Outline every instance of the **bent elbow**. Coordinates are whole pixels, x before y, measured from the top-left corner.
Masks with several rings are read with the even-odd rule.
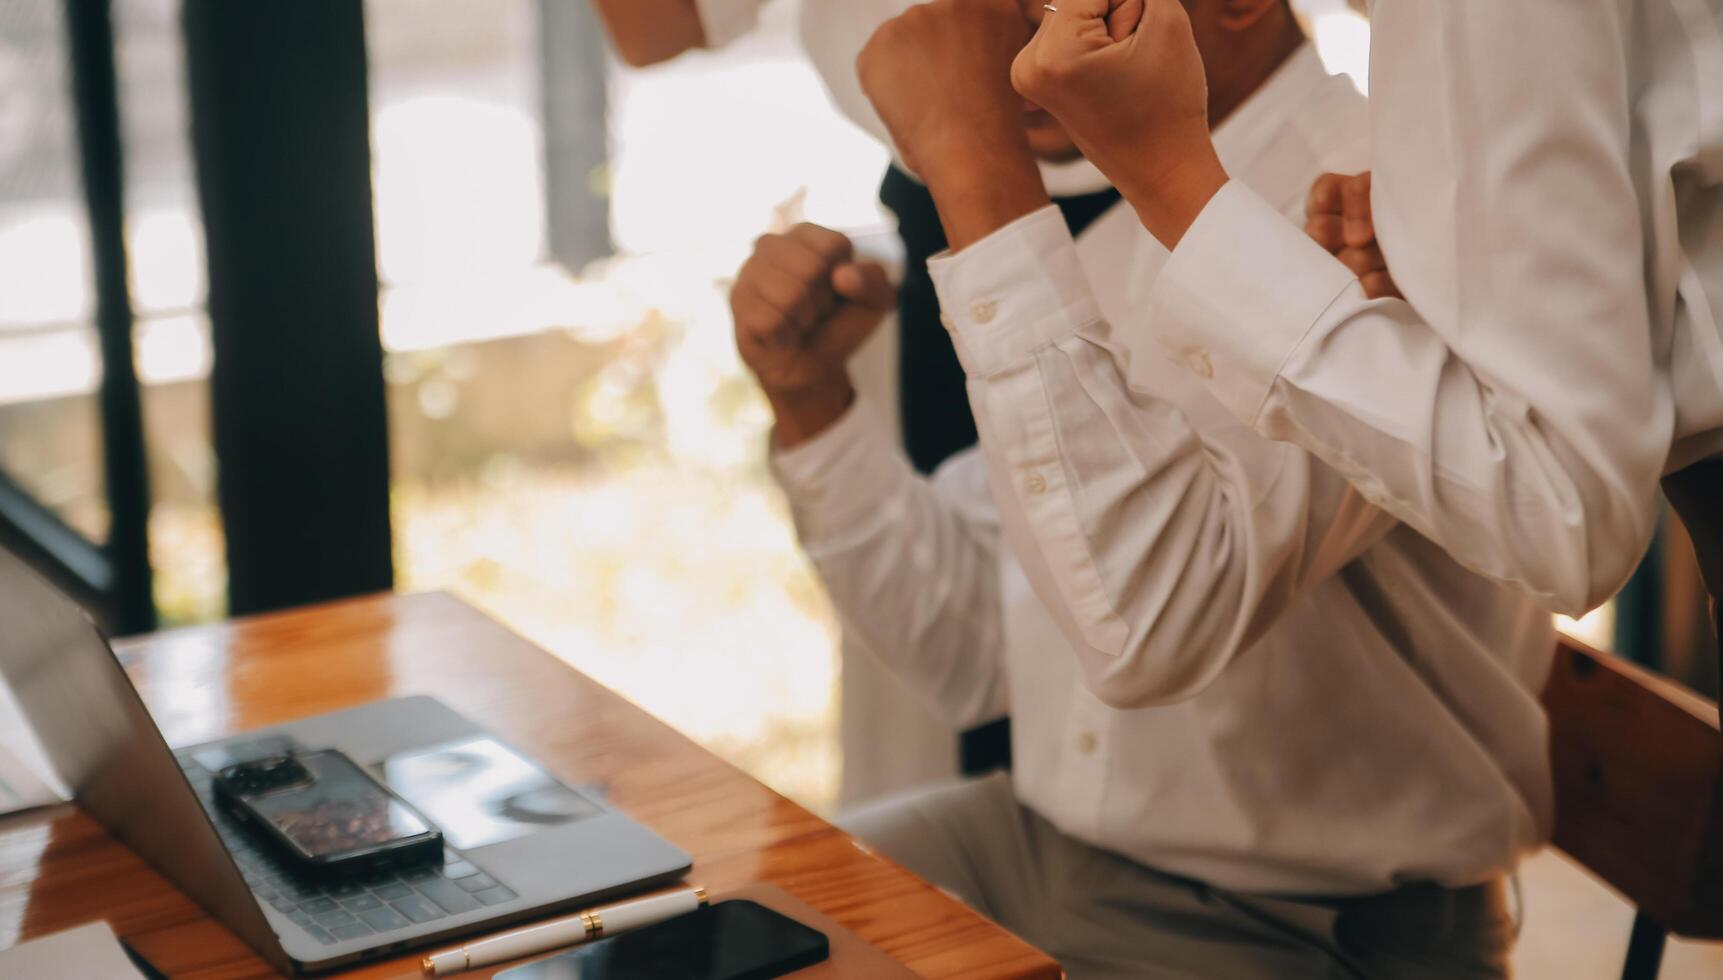
[[[1639,568],[1650,547],[1661,519],[1660,508],[1618,508],[1611,514],[1595,518],[1579,537],[1584,543],[1585,553],[1564,558],[1558,556],[1553,567],[1527,568],[1522,565],[1522,581],[1529,585],[1540,606],[1553,613],[1577,619],[1608,602],[1623,588]]]
[[[1202,693],[1214,679],[1209,677],[1193,682],[1156,678],[1149,679],[1132,677],[1127,679],[1091,678],[1087,685],[1093,695],[1106,706],[1120,710],[1133,710],[1171,705],[1190,700]]]
[[[1598,575],[1594,575],[1589,582],[1576,582],[1567,594],[1554,597],[1555,601],[1545,604],[1548,612],[1578,620],[1610,601],[1625,585],[1637,567],[1637,562],[1618,569],[1616,565],[1598,569]]]
[[[1609,560],[1595,562],[1577,574],[1565,577],[1566,581],[1555,583],[1556,589],[1542,595],[1538,604],[1548,612],[1578,620],[1615,597],[1637,570],[1644,555],[1643,550],[1620,556],[1611,556]]]
[[[1141,645],[1119,657],[1108,657],[1092,651],[1085,657],[1085,684],[1094,696],[1109,707],[1121,710],[1132,710],[1170,705],[1194,699],[1213,684],[1233,658],[1233,644],[1202,644],[1198,643],[1175,650],[1150,644]]]
[[[1175,703],[1185,698],[1167,698],[1164,688],[1154,685],[1091,680],[1087,685],[1091,693],[1106,706],[1118,710],[1133,710]]]

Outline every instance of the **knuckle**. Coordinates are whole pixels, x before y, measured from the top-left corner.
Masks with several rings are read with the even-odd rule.
[[[770,323],[756,311],[738,311],[735,320],[738,336],[751,342],[755,342],[770,332]]]
[[[1012,82],[1021,92],[1038,91],[1043,87],[1043,79],[1039,53],[1033,45],[1024,49],[1012,63]]]
[[[846,239],[839,233],[819,225],[808,222],[801,222],[792,228],[790,232],[791,237],[815,250],[822,255],[835,251]]]

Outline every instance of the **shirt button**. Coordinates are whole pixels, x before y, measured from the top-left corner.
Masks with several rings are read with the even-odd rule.
[[[1093,755],[1098,746],[1098,737],[1094,732],[1084,731],[1077,736],[1076,745],[1080,753],[1086,756]]]
[[[1031,495],[1038,495],[1044,493],[1047,489],[1047,484],[1045,479],[1038,473],[1031,473],[1025,481],[1025,485],[1027,492]]]
[[[1185,360],[1185,364],[1190,371],[1203,380],[1211,380],[1214,376],[1214,370],[1209,357],[1205,351],[1195,350],[1188,353]]]
[[[993,300],[976,300],[970,307],[971,318],[978,324],[985,325],[993,321],[997,312],[997,305]]]

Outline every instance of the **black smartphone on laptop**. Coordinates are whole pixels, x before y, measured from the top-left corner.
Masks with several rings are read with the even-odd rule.
[[[443,835],[357,764],[337,750],[286,753],[232,765],[220,771],[214,780],[215,796],[254,833],[260,834],[305,868],[332,875],[347,875],[442,861]]]
[[[830,956],[826,935],[750,900],[733,898],[660,923],[581,946],[565,954],[499,973],[495,980],[715,980],[769,980],[824,961]]]

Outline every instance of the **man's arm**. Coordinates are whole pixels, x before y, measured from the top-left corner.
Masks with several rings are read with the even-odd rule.
[[[1005,79],[1012,44],[1000,6],[983,0],[938,0],[885,25],[858,62],[862,80],[896,143],[927,181],[957,255],[929,264],[966,371],[996,501],[1030,581],[1070,639],[1091,691],[1115,707],[1139,707],[1193,696],[1262,635],[1284,609],[1377,541],[1395,523],[1306,454],[1233,425],[1197,427],[1162,393],[1132,390],[1115,362],[1069,232],[1041,188]],[[899,64],[940,65],[938,78],[892,73]]]
[[[1657,488],[1674,423],[1670,394],[1658,379],[1648,296],[1673,290],[1649,289],[1644,276],[1644,231],[1625,152],[1630,140],[1626,46],[1613,2],[1557,0],[1501,5],[1482,0],[1400,1],[1376,9],[1373,99],[1376,224],[1396,278],[1411,303],[1369,303],[1351,280],[1297,236],[1272,233],[1261,203],[1235,185],[1211,203],[1181,242],[1156,290],[1158,341],[1209,351],[1215,365],[1213,388],[1240,418],[1270,437],[1294,441],[1327,461],[1376,501],[1482,574],[1519,585],[1553,610],[1576,616],[1611,596],[1637,565],[1658,520]],[[1248,267],[1329,283],[1333,296],[1294,308],[1239,274]]]
[[[1066,56],[1054,31],[1019,68],[1018,81],[1088,142],[1113,148],[1097,159],[1174,256],[1158,280],[1150,323],[1119,338],[1127,346],[1156,341],[1182,359],[1201,355],[1212,367],[1211,389],[1240,419],[1269,437],[1291,441],[1321,457],[1377,503],[1483,574],[1521,587],[1552,610],[1578,615],[1612,595],[1637,564],[1658,519],[1656,488],[1673,427],[1672,395],[1659,378],[1649,296],[1673,296],[1673,286],[1644,281],[1644,232],[1627,156],[1631,122],[1628,25],[1614,0],[1381,0],[1374,7],[1372,100],[1375,218],[1384,253],[1410,303],[1367,301],[1350,272],[1290,228],[1251,191],[1212,172],[1201,186],[1156,181],[1182,161],[1203,170],[1213,152],[1181,131],[1112,131],[1099,107],[1100,82],[1112,103],[1150,103],[1201,88],[1201,79],[1176,74],[1171,59],[1147,59],[1149,18],[1128,42]]]
[[[799,537],[845,623],[940,720],[958,730],[1001,717],[1007,710],[996,522],[979,467],[960,464],[943,468],[931,481],[918,476],[867,405],[858,403],[814,439],[772,456],[773,472],[790,501]]]
[[[976,488],[962,485],[963,474],[942,471],[934,484],[918,478],[869,410],[858,405],[847,374],[847,359],[894,305],[895,291],[879,266],[854,261],[850,240],[828,229],[802,224],[784,234],[763,236],[738,274],[731,296],[738,350],[764,390],[774,414],[772,470],[789,498],[803,547],[814,561],[837,607],[853,630],[942,717],[957,727],[988,720],[1004,711],[996,519],[975,507]]]
[[[943,307],[949,309],[997,499],[1012,543],[1031,581],[1073,644],[1092,691],[1113,706],[1134,709],[1196,695],[1271,628],[1281,613],[1379,541],[1397,523],[1307,453],[1232,424],[1192,424],[1175,390],[1130,383],[1123,373],[1061,217],[1052,207],[1012,223],[955,256],[936,259],[931,266]],[[1191,381],[1183,394],[1206,402],[1200,386]]]
[[[623,61],[631,66],[644,67],[667,61],[693,48],[721,46],[753,25],[759,0],[593,0],[606,26],[614,47]]]

